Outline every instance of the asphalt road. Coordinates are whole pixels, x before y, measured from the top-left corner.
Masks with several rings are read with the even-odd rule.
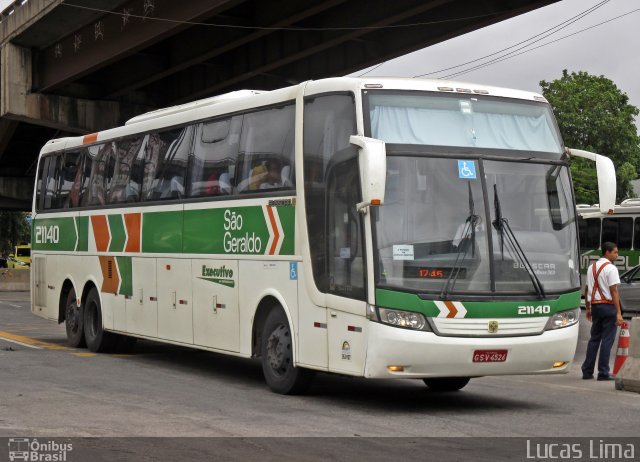
[[[360,379],[320,374],[306,396],[282,396],[271,393],[264,383],[259,362],[151,342],[140,342],[131,355],[96,354],[66,347],[64,327],[32,315],[29,310],[28,292],[0,293],[0,333],[0,371],[0,437],[38,436],[59,437],[372,437],[364,447],[380,456],[379,444],[392,447],[394,439],[378,437],[416,438],[427,437],[445,442],[447,437],[494,437],[504,446],[504,437],[637,437],[640,411],[640,394],[616,391],[613,382],[583,381],[578,367],[584,357],[589,324],[583,316],[576,360],[567,375],[490,377],[474,379],[461,392],[437,393],[429,391],[420,380],[389,381]],[[27,346],[7,340],[7,333],[32,339],[36,345]],[[313,448],[321,440],[310,438],[295,441],[309,441],[309,460],[315,460]],[[343,455],[349,453],[349,439],[337,439]],[[157,449],[157,444],[141,442],[137,446]],[[274,440],[260,440],[262,446],[277,445]],[[450,454],[450,445],[442,443],[440,450]],[[522,445],[522,440],[517,438],[507,445]]]

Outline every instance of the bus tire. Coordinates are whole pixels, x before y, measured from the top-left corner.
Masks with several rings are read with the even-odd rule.
[[[87,346],[90,351],[95,352],[103,352],[109,350],[113,347],[114,336],[103,329],[102,317],[100,299],[97,289],[94,286],[89,292],[84,305],[84,333]]]
[[[77,306],[76,294],[74,288],[72,287],[69,292],[65,304],[65,324],[67,339],[67,343],[70,347],[77,348],[82,348],[86,346],[84,334],[84,314],[83,305]]]
[[[469,383],[470,379],[469,377],[446,377],[444,378],[428,378],[423,379],[424,383],[427,385],[430,390],[440,392],[451,392],[460,390],[464,387]]]
[[[261,348],[261,358],[262,368],[266,383],[273,392],[280,394],[302,394],[310,387],[315,371],[293,366],[293,345],[291,331],[286,315],[281,308],[277,307],[268,314],[263,329]]]

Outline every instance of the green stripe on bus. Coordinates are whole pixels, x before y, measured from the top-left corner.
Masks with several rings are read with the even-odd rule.
[[[172,212],[147,212],[143,214],[142,233],[142,252],[155,253],[182,253],[183,211],[174,211]]]
[[[265,216],[265,212],[263,206],[251,206],[247,207],[234,207],[215,209],[187,210],[184,214],[184,253],[201,253],[243,255],[261,255],[269,252],[267,246],[269,242],[271,224]],[[282,233],[278,233],[278,239],[282,241],[282,246],[278,255],[293,255],[293,232],[294,228],[293,215],[294,207],[289,207],[278,207],[282,229]],[[287,208],[291,209],[290,213],[285,212]]]
[[[86,216],[75,217],[76,226],[78,231],[78,237],[77,242],[76,251],[88,251],[88,234],[89,218]]]
[[[117,264],[120,276],[121,281],[120,285],[119,294],[129,296],[133,296],[132,283],[132,257],[116,257]]]
[[[77,238],[75,221],[73,217],[64,217],[62,218],[57,218],[37,219],[33,220],[32,229],[32,250],[38,250],[65,251],[73,251],[76,247]]]
[[[535,308],[539,306],[549,306],[549,314],[551,314],[576,308],[580,306],[580,291],[570,292],[554,299],[540,300],[535,299],[515,301],[463,301],[462,303],[467,311],[466,318],[485,318],[494,317],[499,318],[532,317],[541,316],[540,312],[535,312]],[[424,300],[414,294],[382,289],[376,289],[376,304],[381,307],[399,309],[421,313],[428,317],[436,317],[440,312],[433,300]],[[529,314],[518,314],[520,307],[534,307]]]
[[[111,252],[122,252],[124,248],[126,237],[122,215],[118,214],[116,215],[108,215],[108,220],[111,237],[111,240],[108,251]]]

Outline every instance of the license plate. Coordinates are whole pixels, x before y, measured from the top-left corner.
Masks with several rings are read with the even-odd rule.
[[[505,362],[507,357],[507,350],[475,350],[473,356],[473,362]]]

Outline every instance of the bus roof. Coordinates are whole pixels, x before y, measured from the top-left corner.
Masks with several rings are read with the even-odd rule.
[[[257,107],[292,101],[301,94],[310,95],[335,91],[351,91],[358,95],[362,90],[373,89],[412,90],[467,95],[487,95],[531,101],[547,102],[543,96],[537,93],[465,82],[416,78],[372,77],[359,78],[351,77],[338,77],[306,82],[290,87],[270,91],[242,90],[145,113],[128,120],[124,126],[109,129],[89,135],[56,139],[48,141],[41,150],[40,155],[48,153],[95,143],[100,141],[173,126]]]

